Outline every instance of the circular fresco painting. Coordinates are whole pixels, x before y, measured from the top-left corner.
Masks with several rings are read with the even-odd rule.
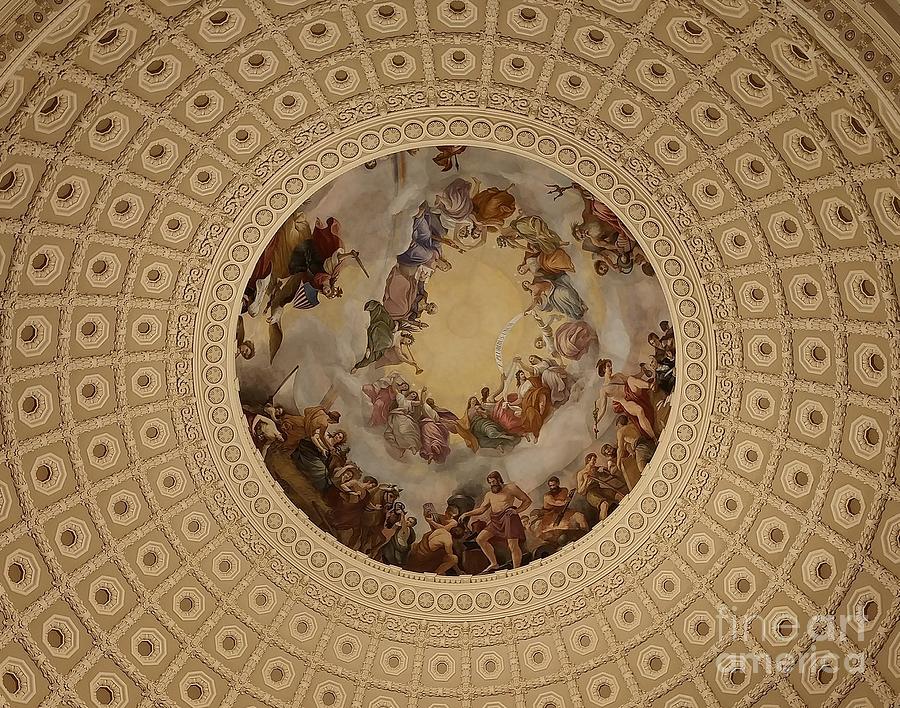
[[[383,563],[418,572],[465,575],[516,567],[553,553],[616,511],[653,455],[668,416],[675,375],[675,344],[663,293],[637,241],[607,206],[551,169],[517,156],[492,150],[450,146],[397,153],[348,172],[317,193],[281,227],[260,258],[245,289],[236,352],[240,394],[250,432],[271,475],[310,520],[345,545]]]

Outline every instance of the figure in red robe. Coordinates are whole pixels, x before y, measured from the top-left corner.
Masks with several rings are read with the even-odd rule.
[[[324,224],[318,219],[310,237],[299,242],[292,252],[288,266],[289,276],[280,283],[269,305],[269,322],[279,322],[285,306],[289,304],[298,309],[310,309],[319,305],[320,297],[331,298],[341,297],[343,292],[337,284],[337,278],[349,259],[358,259],[358,252],[345,250],[339,221],[329,216]]]

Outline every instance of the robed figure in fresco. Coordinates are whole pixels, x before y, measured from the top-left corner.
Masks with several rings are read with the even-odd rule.
[[[422,202],[417,213],[413,219],[411,243],[405,251],[397,256],[397,261],[401,266],[416,267],[423,265],[447,271],[450,267],[450,263],[443,258],[442,245],[452,243],[446,239],[447,230],[441,222],[440,214],[432,210],[427,202]]]
[[[410,384],[399,374],[394,371],[372,383],[363,385],[362,389],[372,405],[372,409],[369,421],[369,427],[381,427],[387,422],[389,412],[397,405],[397,395],[405,394],[410,391]]]
[[[560,314],[552,314],[548,317],[542,318],[538,311],[532,310],[531,314],[537,322],[542,335],[535,339],[534,345],[536,349],[541,350],[545,349],[553,356],[559,356],[576,361],[581,359],[590,349],[598,344],[598,335],[589,324],[583,320],[573,321],[564,321],[554,329],[553,325],[559,320],[564,319]]]
[[[285,306],[289,304],[298,309],[310,309],[319,305],[319,297],[332,298],[341,297],[343,292],[337,284],[338,276],[349,260],[358,258],[358,251],[345,251],[339,222],[333,217],[327,217],[325,224],[318,219],[310,237],[299,241],[292,251],[288,265],[289,277],[280,283],[269,305],[270,320],[279,321]]]
[[[581,197],[583,203],[582,222],[572,226],[572,237],[582,244],[582,249],[595,255],[594,270],[599,275],[603,275],[612,270],[625,274],[631,273],[635,266],[639,266],[645,275],[653,275],[653,269],[635,238],[614,212],[605,204],[597,199],[580,184],[573,183],[566,187],[558,185],[548,185],[555,200],[571,189]]]
[[[243,310],[253,318],[264,312],[269,326],[269,351],[270,361],[274,360],[283,340],[282,319],[285,308],[310,309],[319,305],[321,300],[341,297],[343,292],[338,285],[339,274],[351,259],[362,268],[358,251],[345,249],[340,223],[333,217],[328,217],[324,223],[317,218],[315,228],[311,229],[305,214],[298,210],[282,225],[257,262],[245,289]]]
[[[489,231],[500,232],[516,211],[516,201],[510,191],[513,185],[503,189],[496,187],[483,188],[479,180],[458,178],[447,185],[441,193],[436,195],[434,201],[435,207],[447,221],[453,230],[452,241],[464,251],[483,245]]]
[[[520,275],[530,275],[530,279],[523,282],[522,287],[531,294],[532,302],[527,311],[558,312],[573,320],[582,320],[588,308],[568,274],[575,271],[574,263],[564,248],[567,244],[540,216],[527,216],[516,219],[504,233],[505,242],[525,248],[523,262],[516,268]]]
[[[383,304],[389,315],[407,329],[420,329],[426,325],[419,321],[424,313],[433,314],[438,310],[436,304],[428,301],[427,282],[434,271],[426,265],[406,266],[396,263],[386,278]]]
[[[650,384],[645,377],[614,372],[611,360],[602,358],[598,363],[598,371],[603,383],[595,408],[595,426],[597,426],[606,413],[610,401],[616,414],[624,415],[630,420],[646,435],[655,440],[657,436],[654,423],[656,416],[654,407],[650,397]]]
[[[562,241],[558,234],[552,230],[546,222],[539,216],[528,216],[517,219],[512,223],[511,227],[516,236],[525,244],[525,256],[522,264],[518,267],[518,272],[523,275],[529,272],[538,274],[547,278],[555,278],[565,273],[575,272],[575,267],[573,261],[564,248],[568,243]]]
[[[367,330],[367,346],[365,354],[351,369],[351,373],[372,365],[381,367],[404,363],[408,364],[414,367],[417,373],[423,372],[414,359],[410,348],[414,341],[414,337],[407,332],[395,327],[395,322],[382,303],[375,300],[369,300],[366,304],[364,309],[369,313],[370,320]]]
[[[495,449],[504,452],[514,447],[520,441],[521,436],[510,432],[494,419],[492,415],[493,403],[480,401],[475,396],[469,398],[465,415],[461,418],[457,427],[459,434],[473,452],[477,452],[480,448]]]

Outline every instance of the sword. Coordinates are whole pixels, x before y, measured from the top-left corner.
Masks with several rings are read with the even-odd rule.
[[[357,263],[362,271],[368,279],[370,277],[358,254],[354,253],[352,255],[354,259]]]
[[[299,365],[297,365],[284,379],[281,383],[275,390],[271,396],[269,400],[273,401],[280,391],[288,381],[299,369]]]

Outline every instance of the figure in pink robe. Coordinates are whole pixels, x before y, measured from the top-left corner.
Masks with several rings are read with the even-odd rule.
[[[420,428],[421,445],[419,453],[420,457],[429,463],[435,462],[439,464],[445,462],[450,452],[449,437],[450,431],[446,423],[437,412],[427,402],[422,406],[421,417],[419,422]]]
[[[379,427],[386,424],[390,412],[397,404],[397,392],[406,393],[409,389],[409,385],[398,373],[392,373],[387,376],[383,377],[372,383],[363,385],[362,390],[372,404],[372,411],[370,415],[369,426],[374,427]]]
[[[561,323],[556,330],[554,337],[557,350],[561,355],[569,359],[578,360],[598,341],[597,335],[591,326],[582,320]]]
[[[411,314],[418,295],[418,283],[415,277],[416,267],[408,266],[402,266],[398,264],[393,267],[386,280],[383,302],[385,309],[393,320],[407,320]]]
[[[493,406],[491,410],[491,418],[506,431],[515,435],[524,435],[525,431],[522,427],[521,407],[518,403],[518,394],[514,392],[510,392],[505,399],[502,399]]]

